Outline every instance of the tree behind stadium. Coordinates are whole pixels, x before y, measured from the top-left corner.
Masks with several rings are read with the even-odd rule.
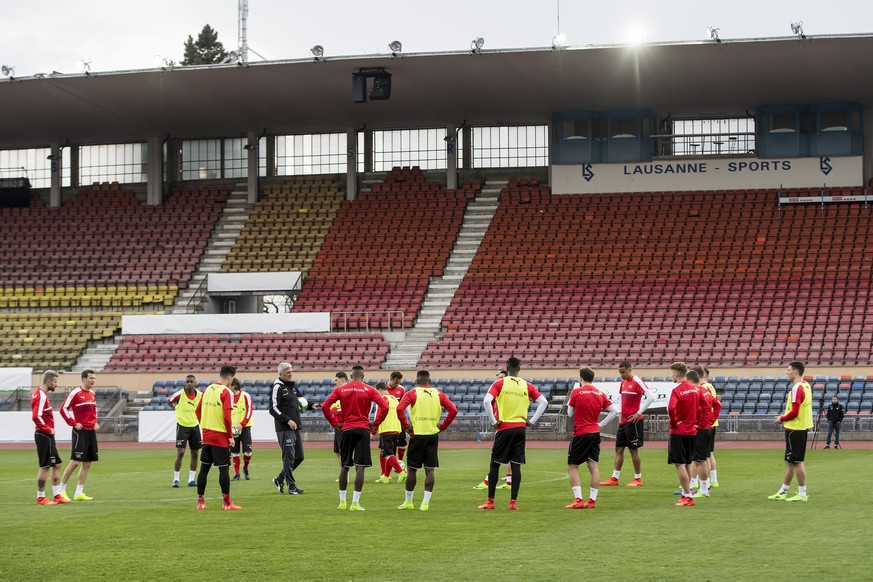
[[[211,27],[207,23],[199,33],[196,42],[190,34],[184,45],[184,57],[180,65],[191,65],[216,64],[225,59],[228,53],[225,50],[222,43],[218,39],[218,33]]]

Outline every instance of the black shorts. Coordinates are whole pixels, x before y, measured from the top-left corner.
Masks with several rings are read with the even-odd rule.
[[[390,434],[380,435],[379,446],[381,455],[386,458],[396,455],[398,435],[398,433]]]
[[[226,446],[219,446],[207,444],[203,446],[200,458],[201,464],[212,465],[218,467],[230,466],[230,449]]]
[[[364,428],[352,428],[354,429],[343,430],[340,437],[340,452],[342,465],[349,468],[356,466],[371,467],[372,463],[370,447],[370,432]]]
[[[80,430],[72,429],[71,460],[81,462],[97,462],[99,457],[96,433],[94,430]]]
[[[62,460],[58,452],[54,435],[48,435],[39,431],[35,431],[35,440],[39,463],[39,468],[47,468],[57,466],[61,464]]]
[[[808,430],[785,430],[785,461],[789,463],[799,463],[804,462]]]
[[[668,463],[675,465],[689,465],[692,461],[694,448],[696,440],[695,435],[683,435],[669,434],[668,453]]]
[[[241,449],[245,455],[251,455],[253,450],[252,444],[251,427],[247,426],[242,428],[240,435],[234,439],[234,444],[231,449],[231,453],[239,454]]]
[[[568,450],[568,465],[581,465],[587,463],[587,461],[599,462],[601,437],[599,432],[595,432],[574,436]]]
[[[492,448],[491,462],[502,464],[512,463],[525,464],[526,427],[519,427],[500,431],[497,431]]]
[[[403,448],[407,447],[408,442],[407,433],[401,430],[397,436],[397,448]]]
[[[713,436],[712,433],[712,428],[708,429],[698,429],[695,442],[695,447],[693,455],[693,460],[697,462],[701,462],[706,460],[710,456],[712,448],[711,444]]]
[[[413,435],[410,440],[407,452],[407,464],[408,468],[417,470],[423,468],[435,468],[439,467],[438,452],[439,434],[431,435]]]
[[[624,424],[620,424],[617,431],[616,438],[615,447],[618,448],[626,447],[631,449],[635,449],[643,447],[644,443],[645,426],[643,418],[634,423],[630,422]]]
[[[336,429],[335,427],[334,432],[333,451],[338,454],[340,453],[340,443],[341,429]]]
[[[712,433],[711,446],[710,451],[711,453],[715,451],[715,443],[717,430],[717,426],[713,426],[712,429]]]
[[[199,426],[185,427],[177,423],[176,438],[176,449],[182,449],[186,448],[186,444],[191,450],[198,450],[202,447],[201,434]]]

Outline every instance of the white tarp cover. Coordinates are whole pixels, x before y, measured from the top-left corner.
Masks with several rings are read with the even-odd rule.
[[[314,312],[310,313],[267,314],[205,314],[122,316],[122,333],[126,335],[224,333],[271,333],[330,332],[330,312]]]
[[[208,275],[207,289],[208,293],[222,293],[245,292],[252,293],[256,292],[275,293],[288,292],[298,288],[301,272],[266,272],[264,273],[213,273]]]
[[[22,368],[0,368],[0,390],[14,390],[20,387],[30,387],[32,384],[32,376],[33,372],[32,368],[20,367]]]

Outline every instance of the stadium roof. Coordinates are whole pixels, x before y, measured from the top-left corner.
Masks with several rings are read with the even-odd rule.
[[[272,134],[341,131],[351,128],[390,128],[440,126],[465,120],[472,124],[546,123],[554,111],[652,109],[659,115],[737,115],[763,104],[856,101],[873,108],[873,35],[859,35],[713,42],[665,43],[637,47],[613,46],[452,53],[339,57],[320,61],[251,62],[246,66],[229,65],[51,76],[0,81],[0,148],[41,146],[68,141],[77,144],[142,141],[150,136],[188,138],[240,135],[265,129]],[[359,68],[383,67],[393,74],[393,91],[389,100],[356,104],[351,99],[351,75]]]

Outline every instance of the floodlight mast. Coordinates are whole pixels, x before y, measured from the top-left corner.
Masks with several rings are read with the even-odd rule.
[[[228,56],[222,63],[227,63],[235,61],[240,65],[244,65],[248,63],[248,53],[250,52],[256,55],[262,60],[268,60],[249,46],[247,40],[248,0],[239,0],[238,5],[238,35],[239,47],[236,51],[231,51]]]

